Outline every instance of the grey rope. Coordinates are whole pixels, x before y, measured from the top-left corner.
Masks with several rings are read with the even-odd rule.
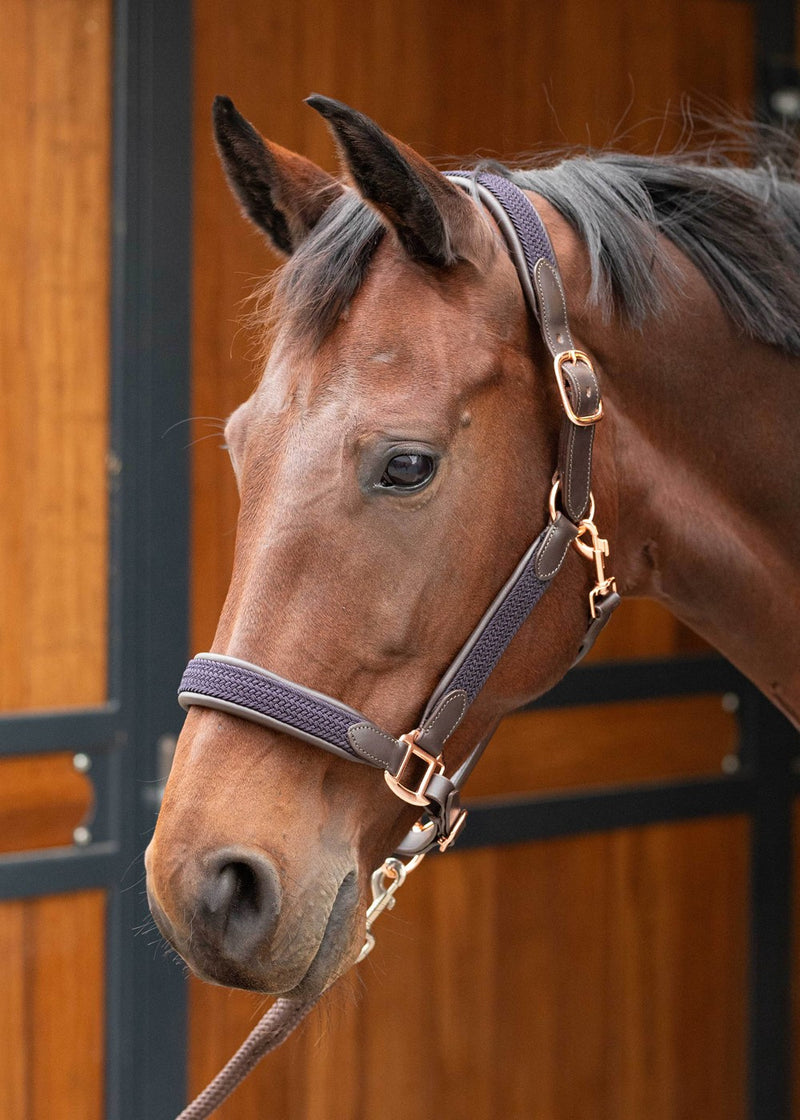
[[[304,1003],[280,997],[265,1014],[241,1046],[206,1088],[179,1115],[175,1120],[204,1120],[212,1114],[247,1076],[263,1057],[282,1044],[312,1009],[321,998],[321,994]]]

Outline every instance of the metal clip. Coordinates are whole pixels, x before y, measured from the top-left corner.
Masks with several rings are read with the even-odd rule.
[[[368,956],[375,944],[375,938],[371,931],[371,927],[377,918],[386,910],[393,909],[395,902],[395,894],[403,884],[408,874],[417,867],[424,857],[425,853],[419,853],[406,864],[394,856],[387,858],[381,866],[372,874],[371,881],[373,900],[366,912],[366,940],[355,963],[359,963]]]
[[[595,562],[595,585],[589,596],[590,612],[593,619],[597,617],[596,600],[604,597],[617,589],[614,577],[606,576],[605,572],[604,561],[609,555],[609,547],[608,540],[600,537],[598,529],[591,519],[583,519],[578,526],[578,534],[573,543],[580,553],[586,558]],[[580,538],[585,534],[589,535],[591,543],[586,545]]]

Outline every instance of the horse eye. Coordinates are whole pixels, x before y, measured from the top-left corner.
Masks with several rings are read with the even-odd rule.
[[[388,463],[382,476],[380,485],[385,487],[412,488],[418,487],[429,481],[433,476],[435,469],[435,462],[431,456],[420,453],[405,453],[394,456]]]

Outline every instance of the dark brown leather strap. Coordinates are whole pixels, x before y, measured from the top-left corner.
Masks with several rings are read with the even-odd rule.
[[[564,387],[573,414],[586,422],[584,426],[574,422],[565,409],[560,432],[558,461],[563,507],[569,518],[576,523],[583,517],[589,505],[591,484],[594,426],[590,418],[596,415],[601,406],[599,386],[592,366],[584,361],[556,360],[567,351],[576,352],[569,325],[563,287],[557,270],[544,257],[537,262],[534,278],[543,338],[556,366],[556,376],[563,379]]]
[[[610,619],[613,612],[621,601],[621,597],[616,591],[612,591],[602,599],[596,599],[595,604],[595,616],[592,620],[586,632],[574,662],[573,666],[580,662],[593,646],[597,638]]]

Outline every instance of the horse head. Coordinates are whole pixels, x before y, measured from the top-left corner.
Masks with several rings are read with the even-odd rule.
[[[495,223],[478,203],[409,147],[393,139],[362,114],[317,96],[309,101],[328,121],[343,161],[346,183],[261,137],[226,98],[215,102],[215,137],[228,180],[245,213],[287,259],[274,294],[274,339],[256,392],[227,420],[226,439],[241,498],[233,574],[212,651],[253,663],[349,705],[395,736],[416,726],[426,700],[546,519],[562,411],[552,366]],[[376,770],[323,751],[291,735],[204,707],[192,707],[183,728],[147,860],[150,904],[161,931],[200,976],[223,984],[296,996],[317,994],[351,965],[362,949],[370,876],[413,824],[420,811],[395,797]],[[445,771],[450,774],[508,711],[548,688],[568,670],[585,631],[590,572],[571,551],[561,573],[532,619],[522,626],[444,750]],[[614,519],[614,482],[600,470],[595,487]]]

